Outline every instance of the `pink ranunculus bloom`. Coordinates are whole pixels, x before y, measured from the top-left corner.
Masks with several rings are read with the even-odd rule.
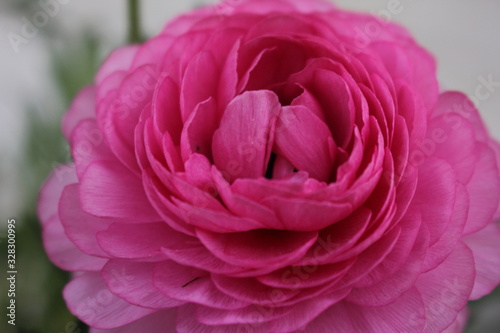
[[[492,140],[471,101],[460,92],[439,92],[434,58],[421,48],[405,29],[370,16],[341,11],[320,0],[243,0],[223,3],[181,16],[166,26],[160,34],[142,45],[124,47],[112,53],[99,71],[94,84],[80,92],[63,122],[63,131],[71,146],[74,164],[57,169],[42,190],[39,205],[46,251],[56,265],[75,274],[62,293],[71,312],[91,327],[91,332],[234,332],[391,333],[460,331],[466,319],[466,303],[490,293],[500,282],[500,228],[494,222],[499,215],[499,145]]]

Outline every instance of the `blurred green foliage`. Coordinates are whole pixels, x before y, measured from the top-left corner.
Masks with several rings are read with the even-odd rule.
[[[59,105],[58,110],[46,110],[50,106],[32,104],[27,106],[26,119],[27,126],[23,158],[20,162],[19,171],[22,175],[22,185],[24,196],[22,214],[16,218],[20,223],[16,233],[18,274],[16,299],[17,307],[16,330],[20,333],[82,333],[87,331],[84,325],[78,322],[68,311],[62,298],[61,291],[69,279],[69,274],[55,267],[47,258],[41,240],[41,229],[36,213],[36,208],[38,193],[43,182],[55,167],[70,161],[68,145],[64,139],[60,127],[60,119],[73,98],[82,87],[91,83],[100,62],[99,55],[100,42],[95,34],[87,32],[80,36],[54,41],[46,40],[51,53],[53,78],[48,78],[48,82],[53,83],[58,91],[60,103],[50,101],[50,105]],[[2,308],[8,304],[6,298],[2,303]]]

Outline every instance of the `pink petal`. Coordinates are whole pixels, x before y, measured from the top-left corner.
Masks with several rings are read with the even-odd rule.
[[[82,178],[80,186],[80,197],[82,204],[82,208],[87,212],[94,215],[102,217],[110,217],[123,218],[134,220],[138,223],[156,221],[161,220],[149,202],[144,190],[141,179],[117,162],[93,162],[86,170]]]
[[[218,125],[217,103],[211,96],[210,98],[197,104],[185,123],[182,133],[181,140],[181,150],[184,161],[188,160],[193,153],[202,154],[212,161],[212,137]]]
[[[496,160],[495,152],[485,144],[478,143],[476,148],[479,158],[476,163],[476,167],[473,175],[466,187],[470,198],[470,202],[469,215],[464,230],[463,234],[469,234],[484,228],[487,224],[491,222],[499,206],[500,198],[500,175]]]
[[[384,277],[373,279],[373,275],[387,273],[391,272],[381,272],[381,266],[385,265],[389,266],[394,258],[389,254],[382,263],[371,272],[369,278],[370,282],[380,281],[366,287],[356,288],[352,290],[346,300],[350,302],[364,306],[381,306],[389,304],[395,301],[408,290],[413,286],[420,274],[428,246],[428,241],[429,237],[426,229],[422,229],[407,259],[401,267],[395,272]],[[366,277],[361,280],[363,286],[367,284]],[[400,237],[404,237],[403,233],[409,232],[409,230],[403,230]],[[394,249],[397,249],[397,243]]]
[[[255,92],[247,92],[235,98],[227,108],[222,119],[220,127],[215,133],[213,137],[212,150],[215,164],[222,173],[232,180],[239,178],[255,178],[264,176],[270,156],[274,133],[275,124],[281,108],[277,95],[269,91],[257,91]]]
[[[176,307],[182,305],[183,302],[171,299],[162,294],[153,284],[153,263],[148,263],[134,262],[126,260],[110,260],[104,267],[101,272],[101,276],[109,289],[113,293],[119,297],[130,303],[144,308],[161,309]]]
[[[85,273],[73,279],[65,288],[63,292],[64,298],[71,313],[90,326],[101,329],[110,329],[125,325],[144,317],[157,311],[132,305],[114,295],[107,287],[97,273]]]
[[[210,276],[207,272],[198,269],[177,264],[171,261],[165,261],[156,264],[154,268],[153,283],[162,293],[171,298],[182,301],[204,305],[220,309],[232,310],[247,307],[249,303],[234,298],[220,291],[213,283]]]
[[[482,230],[464,237],[463,240],[467,246],[471,249],[474,256],[474,260],[476,269],[476,278],[470,299],[475,300],[480,298],[492,292],[500,283],[500,229],[495,223],[490,223],[487,227]]]
[[[42,233],[44,247],[46,252],[50,259],[54,264],[62,269],[70,271],[98,271],[103,267],[107,260],[102,258],[91,256],[83,252],[72,242],[67,237],[58,217],[54,217],[49,222],[44,225]]]
[[[223,293],[243,302],[264,306],[272,306],[291,299],[300,293],[300,290],[296,289],[274,288],[262,284],[254,278],[234,278],[221,275],[212,275],[213,282]]]
[[[80,179],[82,179],[84,173],[88,166],[94,162],[101,161],[111,161],[118,162],[118,161],[104,141],[104,136],[94,120],[87,119],[80,122],[75,128],[72,133],[71,140],[70,138],[72,156],[75,162],[77,174]]]
[[[260,202],[273,210],[285,226],[285,229],[296,231],[313,231],[322,229],[330,226],[349,216],[353,209],[351,203],[347,202],[332,202],[324,201],[320,202],[316,201],[298,198],[284,198],[272,196],[268,196],[260,200]]]
[[[105,230],[97,233],[97,240],[101,248],[115,258],[132,259],[136,259],[159,260],[164,259],[161,248],[170,241],[171,238],[175,238],[175,232],[163,222],[155,223],[132,224],[120,223],[113,223]]]
[[[253,333],[268,333],[268,331],[263,328],[257,326],[253,324],[249,324],[241,325],[242,324],[234,325],[211,326],[200,323],[196,318],[196,313],[195,306],[191,304],[183,306],[177,309],[177,324],[175,332],[180,333],[192,333],[196,332],[211,333],[232,333],[237,332],[243,330],[248,330]]]
[[[51,174],[45,182],[40,190],[37,209],[37,214],[43,226],[48,223],[58,216],[58,205],[63,192],[66,186],[77,183],[78,181],[75,170],[75,166],[71,164],[59,167],[53,170]]]
[[[66,187],[62,194],[59,206],[59,216],[62,224],[68,237],[79,249],[88,254],[101,257],[109,257],[109,255],[101,249],[97,242],[96,235],[98,231],[106,230],[108,226],[117,220],[106,218],[99,218],[84,212],[81,207],[78,191],[78,184],[74,184]]]
[[[160,132],[168,132],[171,136],[173,141],[178,145],[180,139],[180,135],[182,127],[182,123],[179,96],[180,95],[179,88],[173,80],[169,76],[165,76],[158,84],[153,97],[152,112],[153,118],[156,125]]]
[[[456,248],[451,254],[443,263],[433,270],[421,275],[417,281],[416,286],[424,299],[427,315],[426,326],[423,332],[427,333],[440,332],[452,324],[456,317],[466,304],[472,291],[475,275],[473,254],[463,243],[459,243]]]
[[[97,83],[99,84],[110,75],[115,72],[120,71],[125,71],[129,70],[135,57],[137,53],[140,48],[136,45],[131,45],[114,50],[108,57],[100,68],[96,78]]]
[[[436,243],[429,247],[426,257],[423,269],[422,269],[424,273],[436,267],[443,262],[454,249],[459,241],[462,237],[463,230],[467,217],[469,209],[469,197],[463,185],[457,183],[457,194],[455,204],[453,210],[453,214],[451,218],[452,223],[450,223],[442,235]]]
[[[391,278],[397,271],[406,270],[405,275],[410,275],[409,269],[420,273],[420,269],[428,247],[427,241],[428,235],[426,232],[426,227],[422,228],[422,223],[421,216],[417,214],[410,214],[398,223],[398,226],[401,227],[401,233],[395,245],[392,250],[379,265],[359,281],[356,282],[355,287],[362,288],[371,286],[383,280]]]
[[[465,326],[466,326],[469,315],[469,311],[467,307],[465,307],[459,314],[454,323],[442,332],[443,333],[462,333],[464,330]]]
[[[456,198],[456,181],[453,170],[449,164],[445,161],[434,158],[428,158],[426,162],[419,167],[419,177],[418,186],[410,209],[413,209],[422,214],[422,221],[427,224],[431,235],[430,244],[433,245],[443,233],[451,222],[450,220]]]
[[[91,328],[90,329],[89,333],[126,333],[149,332],[160,332],[163,330],[171,330],[175,329],[176,321],[176,309],[168,309],[170,310],[159,311],[151,315],[149,315],[123,326],[112,329],[106,330]]]
[[[193,58],[187,67],[182,81],[181,94],[181,106],[182,118],[185,122],[198,104],[206,100],[210,97],[214,95],[216,86],[219,79],[219,70],[215,61],[214,56],[205,50]]]
[[[314,265],[320,263],[335,262],[337,256],[353,246],[363,235],[367,227],[371,220],[372,216],[371,212],[367,209],[363,207],[354,212],[346,219],[320,231],[318,238],[317,243],[310,248],[308,252],[301,261],[296,264],[299,265]]]
[[[138,167],[135,156],[134,143],[134,131],[137,124],[144,109],[152,99],[154,90],[156,86],[159,74],[153,66],[148,65],[140,68],[134,71],[121,81],[121,85],[115,92],[111,92],[107,98],[112,98],[111,104],[99,103],[98,118],[98,123],[104,134],[108,144],[113,152],[123,164],[133,171],[137,171]]]
[[[314,178],[318,180],[328,182],[332,175],[335,147],[330,131],[324,122],[322,121],[307,108],[302,106],[297,106],[293,107],[289,106],[282,109],[276,125],[275,144],[276,152],[287,159],[291,163],[299,170],[306,171]]]
[[[214,233],[198,229],[197,234],[202,243],[217,257],[224,261],[234,265],[252,268],[258,268],[272,266],[276,266],[283,267],[296,261],[302,257],[314,243],[317,238],[317,232],[297,232],[273,230],[256,230],[239,233],[225,234]],[[272,243],[272,247],[268,246]]]
[[[445,114],[434,118],[430,121],[426,140],[422,143],[420,148],[423,153],[447,160],[453,168],[457,176],[457,180],[466,185],[470,180],[473,174],[478,154],[477,153],[475,133],[472,125],[463,118],[457,115],[462,122],[461,126],[457,126],[448,118],[449,114]]]
[[[196,306],[196,320],[203,324],[213,326],[238,325],[240,326],[249,324],[249,326],[257,326],[261,325],[265,322],[268,322],[272,320],[278,320],[292,311],[293,307],[267,307],[256,305],[251,305],[245,308],[229,311],[200,306]]]
[[[425,309],[422,298],[416,288],[411,288],[396,301],[388,305],[381,307],[368,307],[356,305],[345,301],[336,304],[324,312],[306,327],[307,331],[321,333],[331,332],[332,326],[340,332],[347,333],[381,333],[421,332],[425,323]]]

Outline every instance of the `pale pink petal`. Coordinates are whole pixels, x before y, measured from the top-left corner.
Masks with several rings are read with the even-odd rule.
[[[476,269],[476,274],[474,286],[470,299],[475,300],[480,298],[492,292],[500,283],[500,227],[493,223],[490,223],[487,227],[482,230],[464,237],[463,240],[467,246],[471,249],[474,256],[474,260]]]
[[[102,258],[91,256],[83,252],[72,242],[67,237],[58,217],[54,217],[44,225],[42,233],[44,247],[46,252],[50,259],[54,264],[62,269],[70,271],[98,271],[103,267],[107,260]]]
[[[497,166],[496,157],[494,151],[485,144],[478,143],[476,147],[479,158],[476,163],[476,167],[473,175],[466,187],[470,200],[470,205],[468,218],[464,230],[464,234],[469,234],[484,228],[487,224],[491,222],[499,206],[500,198],[500,180],[499,167]]]
[[[64,298],[70,311],[81,320],[92,327],[102,329],[109,329],[114,328],[128,324],[153,313],[158,310],[148,309],[132,305],[114,295],[103,282],[98,273],[85,273],[73,279],[65,288],[63,292]]]
[[[176,232],[169,228],[166,223],[160,222],[155,223],[132,224],[120,223],[113,223],[105,230],[97,233],[97,239],[98,243],[103,250],[115,258],[132,259],[144,259],[153,261],[164,259],[161,248],[169,242],[175,237]]]
[[[155,309],[161,309],[177,307],[185,303],[167,297],[160,292],[153,284],[153,263],[148,263],[134,262],[126,260],[110,260],[104,267],[101,272],[101,276],[111,292],[130,303],[141,307]]]
[[[98,127],[95,120],[86,119],[80,122],[74,129],[70,140],[72,156],[74,160],[78,176],[81,180],[84,173],[88,166],[94,162],[101,161],[118,161],[104,141],[104,137],[102,132]]]
[[[55,169],[44,183],[40,191],[38,200],[37,213],[38,217],[43,225],[51,221],[58,216],[58,205],[63,192],[66,186],[77,183],[78,179],[76,173],[75,165],[71,164],[61,166]]]
[[[80,121],[87,119],[95,119],[96,115],[96,90],[94,86],[88,86],[79,92],[79,93],[72,103],[68,112],[64,115],[62,123],[62,127],[64,135],[68,140],[70,139],[73,131]]]
[[[136,221],[136,223],[158,221],[160,218],[150,203],[145,193],[141,179],[137,176],[125,168],[118,162],[93,162],[86,170],[82,178],[79,191],[82,208],[87,212],[94,215],[102,217],[110,217],[123,218]]]
[[[87,254],[102,257],[109,257],[109,255],[101,249],[97,242],[96,235],[98,231],[106,230],[108,226],[117,220],[105,218],[98,218],[83,211],[80,205],[78,190],[78,184],[74,184],[66,187],[61,196],[59,204],[59,216],[68,238],[80,249]]]
[[[99,84],[111,74],[117,71],[128,71],[140,47],[136,45],[131,45],[114,50],[108,57],[100,68],[96,77],[97,84]]]
[[[423,297],[427,313],[426,325],[424,331],[426,333],[440,332],[452,324],[461,310],[465,307],[473,288],[475,275],[473,254],[463,243],[459,243],[456,248],[443,263],[433,270],[421,275],[417,281],[416,286]]]
[[[174,330],[176,323],[176,309],[168,309],[170,310],[159,311],[151,315],[146,316],[131,323],[124,326],[119,327],[107,330],[103,329],[90,328],[89,333],[126,333],[149,332],[158,332]]]

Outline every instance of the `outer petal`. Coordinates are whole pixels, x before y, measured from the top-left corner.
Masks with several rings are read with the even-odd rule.
[[[325,333],[332,332],[333,326],[336,331],[346,333],[378,333],[382,332],[387,333],[420,333],[425,323],[425,309],[422,298],[416,289],[412,288],[401,296],[398,300],[384,307],[367,307],[355,305],[345,301],[337,304],[324,312],[310,324],[306,328],[306,332]]]
[[[168,309],[170,310],[159,311],[151,315],[146,316],[127,325],[107,330],[92,328],[91,327],[89,333],[126,333],[149,332],[173,332],[175,328],[176,322],[176,309]]]
[[[488,294],[500,284],[500,227],[492,223],[484,229],[478,232],[466,236],[462,239],[468,247],[472,250],[476,269],[476,278],[470,299],[474,300],[482,297]]]
[[[424,300],[427,312],[427,318],[424,333],[433,333],[442,331],[453,323],[459,313],[465,306],[468,300],[472,290],[475,276],[474,263],[472,252],[463,243],[459,243],[454,251],[443,263],[433,270],[421,275],[417,281],[416,286],[420,292]]]
[[[85,273],[72,280],[65,288],[63,292],[64,297],[71,312],[80,319],[92,327],[104,329],[114,328],[128,324],[157,311],[135,306],[128,303],[111,293],[97,273]]]

